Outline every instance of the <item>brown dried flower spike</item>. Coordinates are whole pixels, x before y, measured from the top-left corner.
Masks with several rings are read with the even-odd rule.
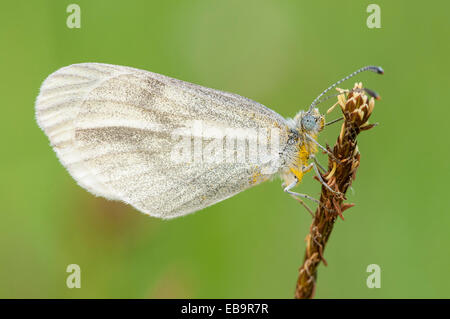
[[[342,94],[338,96],[338,103],[344,115],[344,122],[335,146],[331,152],[341,163],[336,165],[336,161],[329,157],[328,172],[322,176],[329,186],[344,195],[356,176],[356,172],[360,162],[360,154],[358,150],[356,138],[361,131],[371,129],[376,124],[369,124],[368,120],[374,109],[375,101],[374,97],[368,97],[366,92],[373,92],[363,89],[362,83],[356,83],[352,91],[337,89]],[[338,215],[343,219],[342,212],[354,205],[343,202],[345,198],[336,196],[322,185],[320,201],[313,220],[309,233],[306,238],[306,250],[303,264],[300,269],[296,287],[295,298],[313,298],[315,289],[317,276],[317,268],[322,260],[326,264],[323,253],[336,219]]]

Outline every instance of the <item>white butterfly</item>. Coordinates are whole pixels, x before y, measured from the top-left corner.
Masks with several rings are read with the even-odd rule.
[[[238,95],[208,88],[149,72],[128,67],[95,63],[72,64],[60,69],[49,76],[42,85],[36,103],[36,117],[39,125],[49,138],[52,146],[61,162],[78,183],[93,194],[115,200],[121,200],[150,215],[163,218],[171,218],[187,214],[206,207],[232,196],[279,173],[285,182],[287,193],[308,198],[309,196],[291,192],[307,170],[317,167],[307,162],[317,150],[316,136],[324,125],[324,118],[313,106],[328,89],[315,100],[308,111],[298,113],[294,119],[286,119],[263,105]],[[271,148],[271,156],[248,159],[251,149],[245,149],[251,141],[230,143],[216,144],[217,140],[225,138],[220,132],[277,132],[276,138],[271,138],[259,133],[257,141],[268,143]],[[181,132],[189,137],[183,141],[195,141],[195,127],[199,122],[203,125],[200,160],[178,160],[175,151],[183,139]],[[208,141],[215,141],[216,151],[222,147],[225,154],[231,155],[231,160],[224,155],[217,160],[217,153],[203,145]],[[372,66],[358,70],[355,74],[365,70],[380,71]],[[243,151],[244,156],[239,161],[235,155]],[[191,150],[190,144],[185,150]]]

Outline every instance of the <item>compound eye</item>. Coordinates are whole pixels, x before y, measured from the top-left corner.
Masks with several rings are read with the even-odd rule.
[[[309,131],[314,129],[316,125],[316,118],[311,115],[307,115],[303,117],[302,122],[302,126],[304,129]]]

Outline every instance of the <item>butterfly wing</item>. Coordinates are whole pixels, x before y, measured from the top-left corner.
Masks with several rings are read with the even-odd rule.
[[[62,68],[49,76],[42,85],[36,103],[36,117],[39,125],[47,135],[59,159],[76,181],[84,188],[96,195],[125,202],[150,215],[163,218],[171,218],[193,212],[225,199],[265,179],[259,178],[260,172],[254,163],[220,162],[178,162],[172,150],[181,140],[173,136],[176,130],[189,130],[198,122],[219,126],[235,128],[282,128],[286,131],[286,120],[275,112],[258,103],[237,95],[203,87],[146,71],[121,66],[93,63],[83,63]],[[235,150],[236,146],[230,145],[231,151]]]

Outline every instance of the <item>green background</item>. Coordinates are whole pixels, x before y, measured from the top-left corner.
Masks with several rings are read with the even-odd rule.
[[[69,29],[66,25],[68,1],[3,1],[0,16],[1,165],[0,266],[0,297],[9,298],[164,298],[292,298],[311,218],[298,203],[282,192],[279,179],[260,185],[207,209],[179,219],[164,221],[146,216],[123,204],[95,197],[78,186],[58,161],[46,137],[34,121],[34,104],[40,85],[46,76],[60,67],[79,62],[102,62],[136,67],[249,97],[290,118],[308,105],[323,88],[361,66],[369,64],[383,65],[386,75],[364,74],[355,79],[380,93],[382,100],[377,103],[371,120],[381,125],[360,136],[361,166],[348,200],[357,204],[345,213],[345,221],[338,220],[325,254],[329,266],[320,265],[316,298],[450,298],[449,171],[449,41],[448,2],[377,1],[381,8],[381,29],[369,29],[366,25],[368,1],[79,1],[81,12],[81,29]],[[369,289],[366,285],[368,264],[378,264],[381,268],[381,289]],[[74,263],[81,266],[81,289],[68,289],[66,267]],[[317,197],[320,187],[310,174],[297,189]],[[319,136],[319,142],[333,144],[339,131],[338,124]],[[343,87],[353,87],[353,79]],[[324,111],[332,102],[320,106]]]

